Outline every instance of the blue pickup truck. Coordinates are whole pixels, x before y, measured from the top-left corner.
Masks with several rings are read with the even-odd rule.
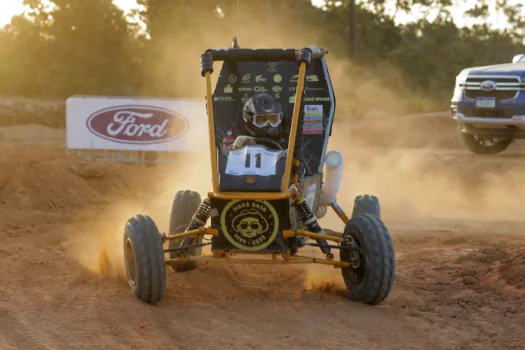
[[[525,92],[525,69],[525,54],[521,54],[514,57],[512,63],[470,68],[464,69],[456,78],[456,84],[453,96],[451,100],[451,114],[456,123],[459,136],[464,145],[472,152],[476,154],[494,154],[504,152],[514,139],[525,138]]]

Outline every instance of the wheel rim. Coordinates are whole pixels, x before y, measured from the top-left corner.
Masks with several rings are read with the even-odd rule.
[[[364,280],[367,270],[367,263],[366,258],[363,253],[361,248],[359,251],[360,253],[360,262],[359,267],[355,268],[356,269],[352,268],[352,276],[350,276],[350,278],[355,284],[359,284]]]
[[[126,268],[128,280],[132,285],[136,285],[137,281],[137,277],[136,258],[133,246],[131,241],[129,238],[126,240],[125,249],[125,256]]]
[[[357,268],[353,268],[350,266],[346,268],[346,272],[348,277],[352,283],[356,284],[360,284],[364,280],[367,270],[367,263],[366,256],[363,252],[361,245],[361,243],[357,237],[357,235],[351,233],[352,238],[354,239],[356,243],[359,248],[359,265]]]

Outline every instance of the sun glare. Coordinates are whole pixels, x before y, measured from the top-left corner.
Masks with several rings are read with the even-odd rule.
[[[0,28],[4,26],[10,22],[12,17],[19,14],[23,13],[24,9],[23,0],[0,0]],[[113,0],[114,4],[121,8],[126,14],[132,10],[139,7],[136,0]]]
[[[2,27],[9,23],[12,17],[21,13],[24,11],[23,0],[0,0],[0,27]]]

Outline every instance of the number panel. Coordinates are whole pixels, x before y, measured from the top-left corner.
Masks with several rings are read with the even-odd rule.
[[[270,176],[276,175],[277,161],[282,151],[272,151],[259,146],[250,145],[241,149],[230,151],[227,161],[225,173],[231,175],[242,176],[247,175]]]

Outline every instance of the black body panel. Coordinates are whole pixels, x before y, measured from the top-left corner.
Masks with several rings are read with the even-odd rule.
[[[263,179],[264,176],[256,175],[255,183],[251,185],[246,185],[243,175],[237,176],[225,174],[228,151],[222,147],[222,141],[227,138],[229,129],[236,135],[249,135],[245,129],[241,113],[243,104],[253,94],[257,92],[267,92],[273,94],[282,106],[284,114],[283,125],[280,142],[284,149],[288,149],[288,140],[294,104],[299,70],[296,61],[262,62],[257,61],[253,62],[224,61],[213,96],[216,139],[219,173],[219,185],[221,191],[280,191],[282,176],[274,176],[270,179]],[[324,58],[320,59],[313,59],[306,73],[305,89],[302,100],[303,108],[305,112],[303,144],[302,149],[304,164],[307,176],[321,173],[328,139],[331,133],[332,124],[335,108],[335,98]],[[280,169],[281,163],[277,165]]]
[[[223,251],[237,251],[288,252],[288,243],[282,236],[282,231],[290,229],[290,222],[289,213],[290,203],[288,199],[268,201],[263,201],[243,200],[237,201],[223,200],[212,198],[211,203],[212,212],[211,219],[212,227],[218,229],[220,235],[212,237],[212,251],[220,250]],[[255,226],[245,228],[250,225]]]

